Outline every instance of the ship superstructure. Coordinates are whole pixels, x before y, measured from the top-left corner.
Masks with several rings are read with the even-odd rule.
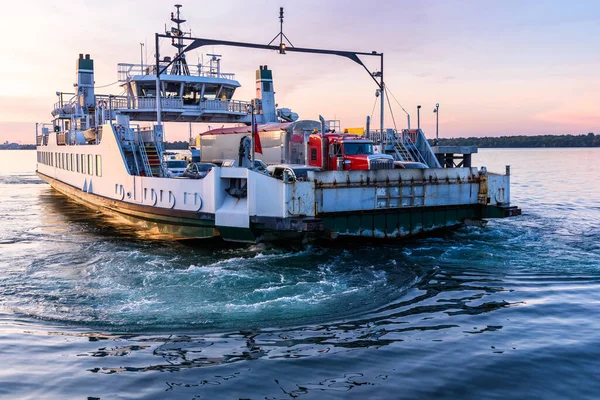
[[[286,51],[286,46],[257,45],[194,38],[183,31],[179,5],[171,17],[172,27],[164,34],[156,34],[157,56],[159,38],[168,39],[176,50],[174,57],[157,57],[152,65],[118,64],[119,79],[125,91],[125,96],[101,95],[94,91],[93,59],[82,53],[77,60],[76,93],[60,93],[52,112],[53,124],[37,126],[38,175],[59,191],[93,208],[123,216],[175,238],[207,238],[219,236],[226,240],[252,242],[294,238],[300,240],[343,237],[398,238],[493,217],[503,217],[520,214],[520,209],[510,205],[510,175],[493,174],[472,167],[442,168],[421,130],[384,130],[382,125],[378,131],[367,130],[355,136],[346,136],[335,124],[325,121],[297,121],[299,116],[287,108],[276,109],[272,71],[261,65],[256,73],[257,97],[247,102],[233,99],[235,91],[240,85],[233,74],[222,72],[220,55],[211,53],[207,64],[189,65],[187,51],[208,44],[237,46]],[[237,156],[237,167],[215,167],[201,179],[170,178],[163,160],[163,122],[205,122],[234,123],[237,127],[211,131],[203,137],[214,141],[210,151],[217,154],[225,143],[227,153]],[[276,161],[303,163],[274,166],[270,175],[258,170],[254,159],[258,141],[274,142],[272,155]],[[383,95],[383,55],[379,53],[358,53],[294,48],[295,51],[341,55],[361,64],[358,55],[381,56],[381,71],[370,73]],[[410,162],[423,165],[422,169],[406,169]],[[222,134],[234,139],[218,141]],[[379,155],[373,155],[373,148],[379,148]]]

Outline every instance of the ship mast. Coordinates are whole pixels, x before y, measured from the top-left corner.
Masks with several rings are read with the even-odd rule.
[[[181,18],[180,13],[181,4],[176,4],[176,13],[171,12],[171,21],[175,23],[177,27],[172,27],[170,31],[166,31],[166,34],[172,36],[172,46],[177,49],[177,54],[171,70],[171,75],[190,75],[190,73],[183,50],[186,46],[183,42],[184,33],[181,29],[181,24],[187,21]]]

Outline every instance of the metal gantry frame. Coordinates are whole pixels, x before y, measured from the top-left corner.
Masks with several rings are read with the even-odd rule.
[[[347,58],[362,66],[377,85],[381,100],[380,130],[384,135],[384,96],[385,92],[384,73],[384,59],[383,54],[375,51],[370,52],[346,51],[293,47],[286,47],[282,39],[278,46],[269,44],[268,45],[253,43],[229,41],[223,40],[180,36],[176,39],[191,41],[191,43],[186,47],[174,58],[161,69],[160,62],[159,38],[174,38],[169,35],[156,33],[155,37],[156,79],[157,105],[157,123],[161,125],[160,83],[160,75],[166,71],[169,67],[187,52],[203,46],[217,45],[235,47],[249,48],[278,51],[281,55],[289,51],[294,52],[316,54],[335,55]],[[371,56],[380,57],[380,71],[373,72],[367,68],[360,58],[360,56]],[[280,32],[278,36],[288,38],[282,33],[283,15],[283,9],[280,7]],[[387,143],[387,134],[385,143]]]

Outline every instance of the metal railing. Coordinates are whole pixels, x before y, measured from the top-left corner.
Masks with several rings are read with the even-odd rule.
[[[195,109],[205,111],[221,111],[231,113],[247,114],[250,102],[235,100],[205,100],[192,105],[186,104],[182,97],[174,97],[170,98],[161,98],[161,110],[175,109],[180,110],[191,110]],[[116,101],[113,97],[113,109],[145,110],[150,111],[156,111],[156,97],[135,97],[128,100],[125,96],[122,100]]]
[[[426,139],[422,130],[411,130],[405,129],[399,132],[394,129],[388,129],[383,132],[379,130],[370,131],[370,135],[375,144],[387,144],[393,146],[397,158],[400,158],[400,161],[415,161],[423,163],[432,168],[440,168],[439,163],[435,157]],[[405,153],[410,159],[407,160],[404,154],[401,153]]]
[[[156,97],[133,97],[127,102],[124,107],[118,107],[124,109],[145,110],[154,111],[156,110]],[[183,100],[179,97],[174,98],[161,98],[161,110],[170,109],[179,109],[183,108]]]
[[[149,65],[118,63],[118,78],[120,82],[126,82],[134,76],[147,75],[156,76],[156,68],[155,64]],[[190,76],[194,76],[218,78],[231,80],[235,80],[235,73],[225,73],[218,71],[214,68],[212,68],[208,65],[188,65]],[[169,67],[160,76],[171,75],[170,73],[171,67]],[[160,66],[161,70],[168,64],[161,61]]]
[[[164,149],[163,144],[161,140],[155,140],[154,142],[155,146],[159,159],[161,168],[162,176],[164,177],[168,177],[168,170],[166,161],[164,158]]]
[[[415,144],[416,147],[422,155],[425,160],[425,164],[432,168],[441,168],[441,166],[422,130],[418,128]]]
[[[399,136],[396,131],[394,136],[395,140],[395,145],[399,145],[410,155],[411,161],[415,161],[423,163],[428,165],[426,161],[421,153],[416,146],[416,145],[411,136],[411,132],[407,130],[402,130]]]
[[[119,109],[128,108],[128,103],[129,101],[127,96],[100,95],[95,95],[95,99],[97,103],[96,106],[102,104],[102,107],[106,107],[109,110],[115,110]]]
[[[206,112],[218,111],[226,113],[248,114],[250,102],[237,100],[221,100],[213,99],[200,101],[194,104],[186,104],[187,100],[181,97],[161,97],[161,110],[167,110],[190,111],[195,110]],[[115,118],[115,111],[120,110],[135,110],[153,112],[156,110],[156,97],[135,97],[104,95],[95,95],[95,105],[96,111],[105,109],[106,119],[111,120]],[[56,102],[51,115],[66,118],[84,118],[83,110],[76,101],[76,97],[67,102]]]
[[[144,172],[146,176],[152,176],[152,172],[147,153],[146,153],[144,141],[142,131],[138,129],[137,132],[133,132],[136,139],[136,144],[139,150],[141,156]],[[136,168],[139,170],[137,167],[137,159],[136,162]]]
[[[223,111],[241,113],[245,114],[248,113],[248,108],[251,103],[246,101],[232,100],[206,100],[200,102],[199,105],[200,109],[214,111],[222,110]]]

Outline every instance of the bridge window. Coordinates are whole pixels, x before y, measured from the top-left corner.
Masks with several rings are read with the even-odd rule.
[[[177,83],[171,82],[164,82],[163,85],[164,97],[169,98],[181,97],[180,96],[180,92],[182,84],[178,82]]]
[[[196,105],[200,102],[202,84],[189,84],[184,87],[183,97],[183,101],[184,105]]]
[[[223,86],[222,91],[221,89],[220,100],[226,101],[224,100],[230,100],[233,96],[233,95],[235,88]]]
[[[210,84],[206,84],[204,90],[204,95],[202,100],[215,100],[219,90],[220,85]]]
[[[87,160],[88,166],[88,175],[93,175],[93,157],[90,153],[88,156],[88,162]]]
[[[145,97],[156,97],[156,86],[155,82],[150,82],[142,84],[138,81],[137,86],[138,96]]]

